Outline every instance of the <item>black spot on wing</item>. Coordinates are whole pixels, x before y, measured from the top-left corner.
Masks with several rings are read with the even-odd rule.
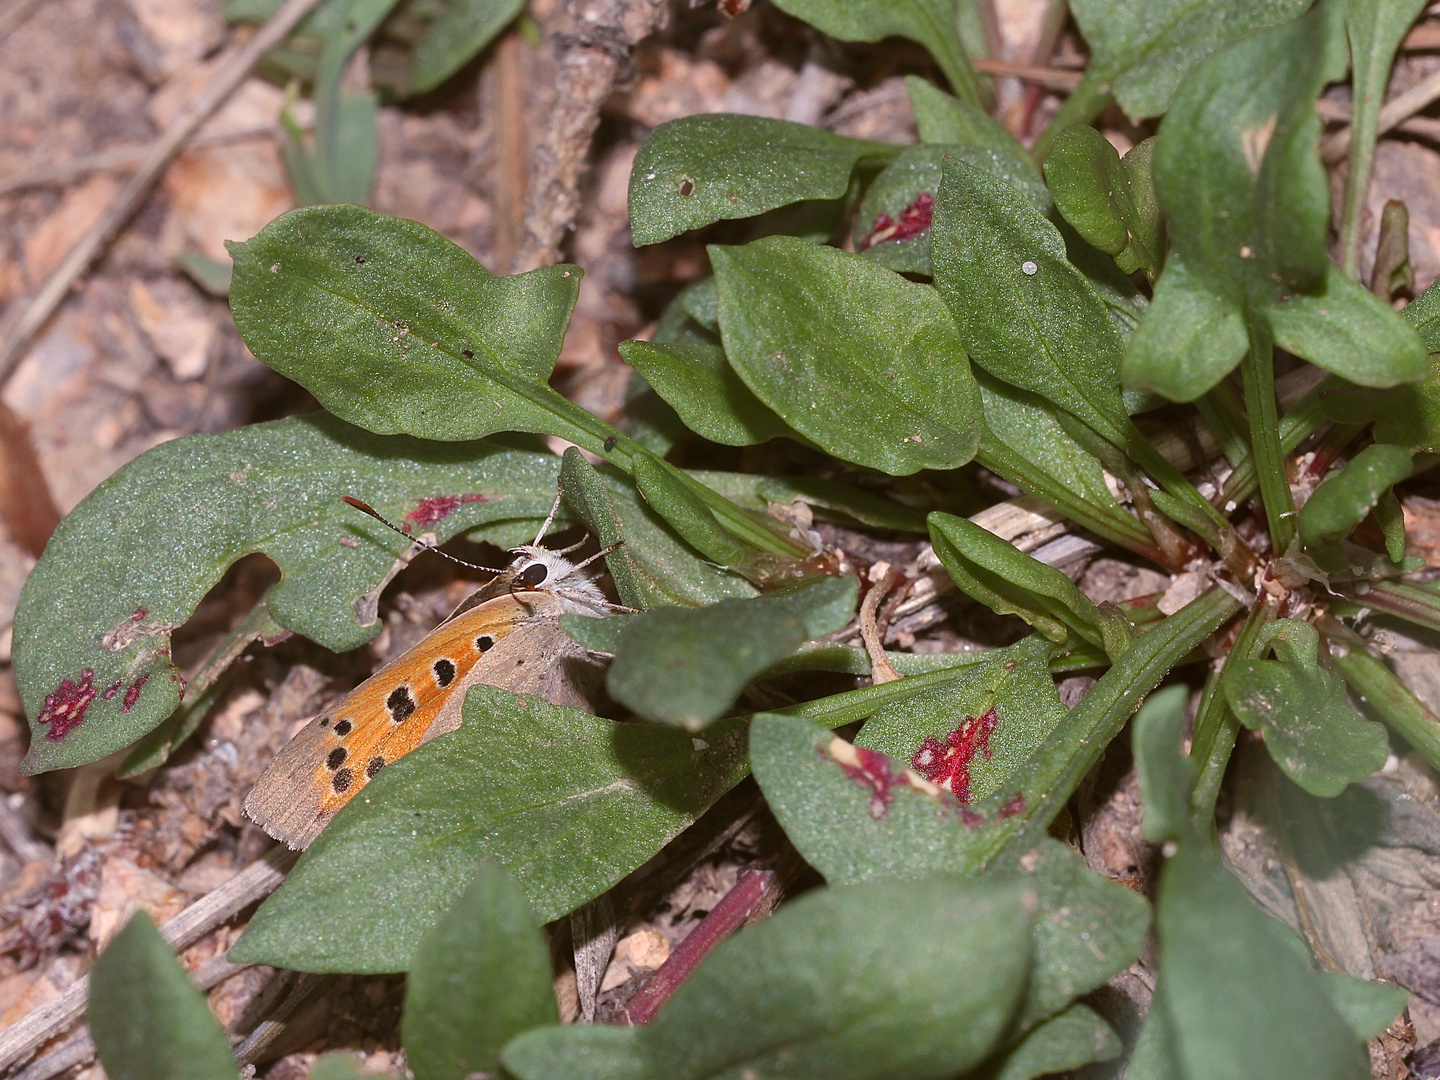
[[[450,659],[442,658],[433,662],[432,669],[437,685],[442,688],[448,686],[454,679],[456,672],[456,666]]]
[[[338,746],[331,750],[327,757],[326,762],[327,767],[333,771],[343,765],[348,755],[346,748]]]
[[[353,779],[353,774],[349,768],[341,768],[332,778],[332,786],[337,793],[343,793],[348,790],[352,783]]]
[[[477,637],[475,641],[476,649],[482,654],[486,652],[495,645],[494,639],[491,635],[485,634]]]
[[[378,756],[371,759],[366,768],[366,774],[368,778],[372,778],[385,766],[386,762],[383,757]]]
[[[397,724],[401,723],[417,710],[417,704],[408,686],[402,684],[394,689],[386,699],[386,708],[390,713],[392,721]]]
[[[334,733],[338,736],[342,738],[349,734],[353,727],[353,721],[346,717],[335,724]]]

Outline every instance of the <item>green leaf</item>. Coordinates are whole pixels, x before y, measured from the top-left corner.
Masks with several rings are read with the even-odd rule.
[[[960,677],[903,702],[884,707],[864,725],[855,745],[877,750],[909,765],[958,796],[968,792],[967,801],[984,799],[998,792],[1017,768],[1037,750],[1065,713],[1047,663],[1052,647],[1036,634],[1004,649],[994,650],[973,664]],[[928,749],[932,757],[926,761],[919,760]]]
[[[498,866],[482,861],[466,890],[417,946],[406,983],[402,1036],[409,1065],[417,1080],[462,1080],[477,1073],[498,1071],[501,1048],[516,1034],[558,1020],[548,946],[518,884]]]
[[[1313,293],[1297,293],[1282,299],[1265,309],[1278,346],[1362,386],[1386,388],[1423,379],[1431,367],[1420,337],[1389,305],[1343,273],[1336,265],[1328,264],[1322,286]]]
[[[559,1080],[589,1047],[599,1048],[604,1062],[634,1062],[627,1070],[604,1068],[600,1076],[685,1079],[782,1075],[800,1080],[925,1080],[963,1073],[983,1058],[1001,1037],[1023,992],[1030,965],[1034,894],[1016,885],[934,878],[919,882],[866,884],[816,890],[783,907],[775,916],[720,944],[649,1025],[598,1038],[578,1026],[531,1031],[506,1047],[503,1063],[521,1080]]]
[[[632,469],[634,482],[647,503],[692,547],[706,559],[725,566],[745,566],[753,563],[757,554],[720,525],[707,507],[687,488],[682,475],[674,472],[658,459],[641,457],[634,462]]]
[[[959,588],[997,613],[1019,615],[1052,641],[1064,642],[1071,632],[1094,644],[1103,644],[1101,613],[1065,574],[1017,550],[1013,545],[967,519],[940,512],[930,514],[931,538],[935,553]]]
[[[1400,313],[1419,333],[1426,348],[1431,353],[1440,352],[1440,289],[1434,282],[1414,299]]]
[[[1397,985],[1361,979],[1342,971],[1322,972],[1325,990],[1332,1004],[1345,1020],[1356,1038],[1364,1040],[1379,1038],[1396,1019],[1409,1002],[1411,995],[1405,988]]]
[[[1429,356],[1429,373],[1424,380],[1381,390],[1346,387],[1325,390],[1321,395],[1321,407],[1326,417],[1345,423],[1367,423],[1375,420],[1373,433],[1377,442],[1402,446],[1417,454],[1440,452],[1440,351]]]
[[[1321,1080],[1361,1080],[1371,1075],[1364,1049],[1330,1001],[1319,976],[1279,939],[1287,930],[1262,913],[1242,887],[1222,866],[1218,856],[1196,840],[1182,844],[1163,872],[1156,904],[1160,977],[1165,987],[1163,1002],[1186,1080],[1220,1080],[1241,1075],[1252,1080],[1287,1080],[1299,1076]]]
[[[994,1080],[1027,1080],[1080,1068],[1091,1063],[1109,1061],[1119,1056],[1123,1048],[1120,1039],[1103,1019],[1087,1006],[1077,1003],[1029,1032],[1017,1047],[1007,1054]]]
[[[412,48],[409,88],[411,93],[423,93],[438,86],[461,68],[493,39],[523,8],[525,0],[449,0]]]
[[[1226,872],[1209,840],[1200,836],[1190,822],[1188,781],[1195,771],[1180,749],[1186,690],[1177,686],[1154,696],[1136,719],[1133,743],[1144,796],[1146,837],[1179,839],[1162,873],[1156,906],[1160,982],[1142,1044],[1148,1043],[1142,1077],[1182,1076],[1189,1080],[1222,1080],[1243,1075],[1248,1080],[1286,1080],[1298,1076],[1337,1080],[1360,1080],[1370,1074],[1362,1046],[1330,1001],[1324,984],[1286,939],[1291,932],[1262,913],[1239,883]]]
[[[1106,307],[1084,276],[1069,261],[1061,233],[1012,187],[961,161],[946,161],[931,236],[936,287],[955,314],[966,349],[976,364],[997,378],[1052,401],[1119,446],[1124,446],[1128,414],[1121,399],[1117,372],[1123,341]]]
[[[1070,9],[1092,51],[1083,87],[1074,95],[1090,97],[1094,88],[1109,87],[1132,121],[1164,113],[1183,78],[1194,65],[1228,43],[1296,17],[1308,7],[1307,0],[1074,0]]]
[[[624,1026],[574,1024],[569,1026],[539,1029],[523,1034],[508,1044],[502,1056],[506,1075],[525,1080],[571,1080],[580,1076],[590,1080],[660,1080],[650,1072],[650,1063],[639,1038],[639,1028]]]
[[[1153,277],[1158,268],[1158,252],[1147,246],[1146,236],[1154,231],[1152,224],[1142,217],[1130,188],[1129,176],[1115,148],[1093,127],[1078,125],[1065,131],[1055,142],[1045,164],[1045,175],[1061,213],[1086,241],[1133,269],[1143,266]]]
[[[645,377],[647,383],[674,409],[686,426],[706,439],[729,446],[749,446],[789,433],[789,427],[751,392],[730,367],[721,345],[701,342],[674,344],[628,341],[618,346],[622,357]]]
[[[847,193],[852,173],[861,163],[886,161],[901,149],[896,145],[852,139],[800,123],[734,114],[705,114],[665,122],[651,132],[637,154],[630,177],[629,206],[633,243],[638,246],[656,243],[717,221],[749,217],[806,200],[836,200]]]
[[[601,893],[657,852],[745,774],[744,725],[729,721],[707,732],[707,749],[697,751],[688,733],[669,728],[619,723],[479,684],[468,692],[462,728],[426,744],[386,769],[317,837],[280,889],[263,904],[230,956],[299,970],[371,973],[406,971],[421,940],[466,889],[481,858],[498,863],[517,879],[538,919],[551,921]]]
[[[959,36],[954,3],[949,0],[871,0],[867,2],[852,0],[776,0],[776,6],[839,40],[877,42],[889,36],[906,37],[923,45],[938,62],[956,94],[978,109],[983,99],[977,76]]]
[[[1310,548],[1335,543],[1345,538],[1375,507],[1383,494],[1410,474],[1412,468],[1411,455],[1404,447],[1381,443],[1375,443],[1359,452],[1342,468],[1324,480],[1315,490],[1297,516],[1301,542]]]
[[[608,467],[602,472],[589,465],[577,449],[567,449],[560,475],[567,502],[604,548],[624,540],[623,545],[605,559],[622,600],[628,606],[640,608],[671,604],[696,606],[730,598],[753,596],[756,590],[742,578],[703,560],[682,542],[642,498],[634,482]]]
[[[786,591],[750,599],[732,600],[694,610],[659,608],[627,622],[619,636],[616,657],[607,674],[607,686],[614,699],[647,719],[699,731],[727,711],[745,686],[765,669],[795,652],[804,641],[842,629],[854,614],[858,584],[853,576],[821,579]]]
[[[994,437],[1031,464],[1034,469],[1053,479],[1070,498],[1083,500],[1095,515],[1105,518],[1114,528],[1148,541],[1151,537],[1141,524],[1118,503],[1107,485],[1102,467],[1096,456],[1079,444],[1057,417],[1055,407],[1039,396],[1019,389],[982,372],[977,375],[983,399],[987,424]],[[1032,492],[1050,502],[1049,490]],[[1066,506],[1055,506],[1065,513]]]
[[[311,207],[284,214],[247,243],[228,245],[236,264],[230,297],[238,330],[257,357],[307,388],[335,414],[378,433],[406,432],[433,439],[460,440],[507,430],[556,433],[557,415],[571,416],[576,409],[547,386],[582,276],[578,267],[552,266],[514,277],[494,278],[465,251],[421,224],[346,205]]]
[[[99,956],[90,975],[89,1026],[100,1061],[111,1080],[235,1080],[238,1074],[225,1034],[211,1014],[203,994],[196,988],[146,913],[138,911]]]
[[[889,879],[916,880],[943,873],[974,874],[980,869],[975,857],[986,822],[947,793],[938,793],[878,751],[854,747],[807,720],[764,713],[752,722],[751,749],[755,776],[786,834],[805,858],[833,885]],[[1142,898],[1091,872],[1076,853],[1047,837],[1028,852],[1004,866],[1039,895],[1039,909],[1035,925],[1036,966],[1015,1023],[1020,1031],[1061,1010],[1076,996],[1089,991],[1129,965],[1142,949],[1149,926],[1148,906]]]
[[[169,654],[170,638],[235,560],[262,551],[279,565],[283,577],[266,601],[271,615],[281,625],[336,651],[357,647],[378,634],[377,595],[410,544],[341,501],[342,494],[363,498],[392,520],[444,539],[487,522],[543,517],[554,499],[557,462],[552,455],[507,450],[481,442],[442,444],[401,437],[375,437],[325,414],[311,414],[219,434],[189,436],[155,447],[105,481],[61,523],[21,595],[15,622],[15,671],[35,737],[25,767],[33,772],[84,764],[130,744],[165,720],[180,702],[182,682]],[[55,711],[69,702],[70,719],[54,724]]]
[[[1120,373],[1125,387],[1156,391],[1175,401],[1192,401],[1208,392],[1242,361],[1250,346],[1242,303],[1210,288],[1202,277],[1190,271],[1180,251],[1172,251],[1158,280],[1150,306],[1126,346]]]
[[[1051,209],[1050,192],[1035,171],[1033,161],[1022,151],[1011,153],[987,147],[927,142],[904,149],[871,183],[857,213],[854,230],[855,248],[868,258],[896,271],[929,275],[932,271],[929,233],[935,193],[940,187],[943,160],[952,158],[963,161],[1015,187],[1043,214]]]
[[[1319,635],[1311,624],[1282,618],[1261,630],[1261,644],[1273,646],[1279,659],[1232,662],[1226,666],[1221,684],[1234,715],[1249,729],[1262,731],[1271,757],[1292,780],[1309,793],[1329,798],[1339,794],[1349,785],[1379,770],[1384,765],[1390,746],[1383,725],[1363,719],[1350,704],[1343,678],[1318,666]]]
[[[1043,184],[1043,177],[1024,147],[1009,131],[986,110],[944,92],[925,79],[911,75],[905,77],[905,84],[915,116],[920,137],[923,143],[963,144],[994,151],[998,158],[1026,163],[1023,167],[1033,181]]]
[[[924,468],[952,469],[972,460],[983,420],[980,397],[952,317],[936,292],[855,255],[777,235],[742,247],[709,247],[720,291],[722,338],[732,367],[758,397],[799,433],[837,457],[895,475],[908,475]]]

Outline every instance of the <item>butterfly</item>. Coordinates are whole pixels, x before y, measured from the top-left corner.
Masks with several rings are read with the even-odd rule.
[[[589,652],[569,638],[557,621],[563,613],[603,616],[616,609],[582,570],[612,548],[577,563],[566,557],[573,548],[556,552],[539,546],[559,507],[559,498],[534,542],[514,549],[508,566],[467,598],[426,637],[312,719],[283,747],[246,797],[244,811],[271,836],[296,850],[306,848],[340,809],[386,766],[433,738],[458,729],[467,688],[480,682],[588,709],[585,691],[597,684],[601,673]],[[365,503],[346,497],[347,502],[395,528]]]

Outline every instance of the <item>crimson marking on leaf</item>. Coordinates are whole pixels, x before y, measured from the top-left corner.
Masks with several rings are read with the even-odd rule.
[[[272,635],[261,635],[260,640],[263,646],[268,647],[273,647],[280,644],[294,636],[293,631],[289,630],[284,630]]]
[[[170,680],[178,685],[179,689],[179,699],[183,702],[187,688],[187,682],[185,678],[177,672],[170,673]]]
[[[832,738],[828,747],[830,757],[839,765],[849,779],[871,791],[868,808],[871,818],[879,819],[887,816],[893,796],[892,788],[895,783],[903,780],[903,773],[892,772],[889,758],[881,752],[857,746],[838,738]]]
[[[1026,808],[1025,799],[1022,792],[1016,792],[998,809],[998,817],[1003,819],[1024,813]]]
[[[871,231],[861,241],[860,246],[862,250],[887,241],[899,242],[913,239],[928,231],[932,222],[934,206],[934,196],[929,192],[921,192],[911,204],[901,211],[897,220],[886,213],[881,213],[876,219]]]
[[[131,621],[137,623],[142,621],[149,613],[148,607],[140,605],[130,617]]]
[[[46,697],[36,724],[49,724],[51,729],[45,734],[48,741],[60,741],[83,722],[89,705],[97,694],[93,681],[95,672],[90,668],[82,668],[78,680],[63,679],[57,688]]]
[[[121,706],[121,712],[128,713],[132,709],[138,700],[143,687],[148,680],[148,673],[141,676],[127,688]]]
[[[954,730],[947,735],[944,742],[931,736],[924,741],[912,759],[911,765],[921,776],[953,794],[962,805],[971,801],[971,783],[969,767],[978,751],[987,759],[991,757],[989,738],[998,725],[998,715],[992,707],[980,718],[968,717]]]
[[[104,700],[109,701],[113,699],[118,693],[123,683],[122,681],[117,681],[105,689],[102,694]]]
[[[409,533],[412,528],[434,525],[447,517],[462,505],[489,501],[489,496],[478,493],[435,496],[421,498],[415,509],[406,514],[402,521],[403,531]]]

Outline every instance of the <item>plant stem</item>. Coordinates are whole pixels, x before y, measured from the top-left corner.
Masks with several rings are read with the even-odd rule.
[[[1215,805],[1239,728],[1239,722],[1229,708],[1221,683],[1225,669],[1232,663],[1253,660],[1259,655],[1258,642],[1260,631],[1275,618],[1275,608],[1267,601],[1253,605],[1221,670],[1211,673],[1197,714],[1190,756],[1199,765],[1199,773],[1192,796],[1192,817],[1202,831],[1213,836]]]
[[[1355,598],[1355,603],[1396,615],[1420,626],[1440,631],[1440,592],[1431,587],[1398,581],[1381,581],[1369,583],[1362,582],[1348,587],[1345,591]]]
[[[1085,774],[1092,768],[1141,702],[1171,669],[1240,609],[1240,603],[1218,587],[1202,595],[1135,642],[1076,707],[1069,711],[1047,738],[1043,746],[1024,763],[1003,791],[1007,795],[1018,789],[1025,799],[1025,812],[996,823],[997,845],[991,849],[992,857],[1003,843],[1011,852],[1021,852],[1037,844]]]
[[[1249,320],[1250,350],[1241,365],[1254,459],[1274,552],[1284,555],[1295,535],[1295,509],[1280,441],[1273,367],[1273,341],[1268,327],[1256,316]]]
[[[1327,421],[1320,409],[1319,391],[1319,387],[1307,393],[1279,422],[1279,437],[1282,454],[1288,455]],[[1254,455],[1247,451],[1246,455],[1234,465],[1234,469],[1224,486],[1221,497],[1224,504],[1244,502],[1258,489],[1258,479]]]
[[[775,871],[750,869],[737,883],[684,939],[624,1007],[621,1015],[630,1024],[637,1025],[649,1023],[668,999],[695,970],[701,961],[722,941],[742,926],[775,884]]]
[[[1331,656],[1350,688],[1379,714],[1382,720],[1420,752],[1433,767],[1440,768],[1440,718],[1430,711],[1399,679],[1386,664],[1370,653],[1364,641],[1334,620],[1322,619],[1318,627],[1333,639],[1338,647],[1331,649]]]

